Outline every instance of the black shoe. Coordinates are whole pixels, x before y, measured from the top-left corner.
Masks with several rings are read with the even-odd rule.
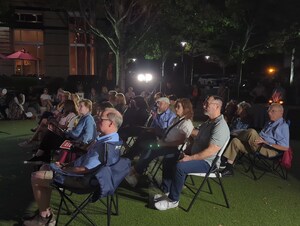
[[[226,168],[221,172],[222,176],[222,177],[231,176],[235,175],[234,174],[233,169]]]
[[[227,162],[223,161],[225,162],[221,161],[219,168],[221,169],[225,169],[227,164]]]
[[[46,156],[35,156],[30,159],[25,161],[24,160],[24,164],[28,164],[41,165],[45,163],[50,163],[50,157]]]
[[[35,128],[33,128],[29,130],[32,132],[36,132],[37,129]]]

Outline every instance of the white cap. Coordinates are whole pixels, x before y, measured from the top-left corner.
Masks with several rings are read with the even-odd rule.
[[[7,89],[3,88],[5,89],[2,89],[2,93],[3,95],[7,94]]]
[[[170,100],[166,97],[162,97],[158,99],[157,102],[165,102],[169,104],[170,104]]]

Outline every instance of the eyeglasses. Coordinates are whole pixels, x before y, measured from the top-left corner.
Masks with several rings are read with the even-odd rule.
[[[110,119],[106,118],[104,118],[98,117],[98,122],[101,122],[106,120],[111,121]]]

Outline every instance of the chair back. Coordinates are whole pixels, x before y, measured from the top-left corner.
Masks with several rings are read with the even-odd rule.
[[[105,147],[105,151],[100,153],[99,157],[102,164],[95,174],[95,178],[96,178],[100,189],[99,190],[100,192],[95,193],[96,197],[99,198],[106,197],[113,194],[119,185],[122,181],[128,174],[130,170],[131,164],[130,160],[126,158],[120,158],[121,153],[122,141],[117,142],[108,142],[104,143]]]
[[[215,170],[218,160],[220,159],[224,152],[230,139],[230,136],[226,141],[222,147],[218,152],[211,165],[211,170],[208,172],[211,172],[214,168]],[[219,166],[216,167],[219,168]]]
[[[152,114],[149,114],[149,115],[144,125],[146,127],[150,127],[151,124],[153,120]]]

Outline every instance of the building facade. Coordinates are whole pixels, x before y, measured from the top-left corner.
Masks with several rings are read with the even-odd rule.
[[[96,75],[95,47],[94,36],[89,32],[85,23],[78,12],[74,11],[71,12],[64,9],[53,9],[51,5],[46,1],[22,1],[14,0],[10,2],[10,12],[11,17],[6,21],[0,23],[0,54],[7,55],[21,50],[27,52],[38,60],[22,60],[18,59],[12,60],[0,60],[0,74],[11,75],[32,75],[67,78],[70,75]]]

